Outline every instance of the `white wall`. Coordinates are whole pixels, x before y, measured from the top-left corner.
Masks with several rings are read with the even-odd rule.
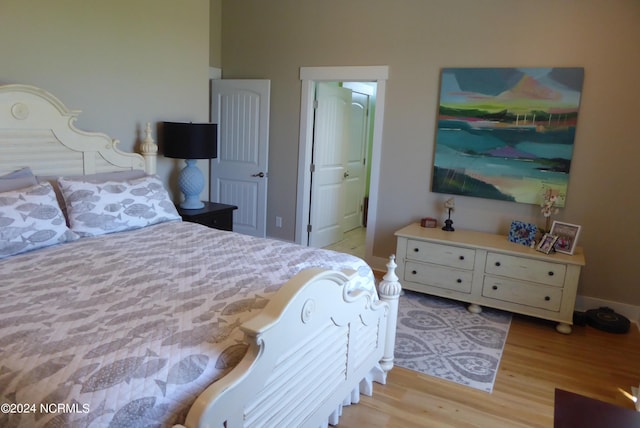
[[[208,121],[209,25],[209,0],[189,0],[187,4],[171,0],[119,0],[97,1],[73,0],[1,0],[0,10],[0,83],[19,83],[36,85],[51,92],[70,108],[83,110],[76,124],[80,129],[103,132],[121,141],[121,150],[130,151],[139,144],[146,122],[177,121]],[[184,162],[166,158],[160,155],[158,159],[158,173],[171,185],[176,201],[181,197],[175,189],[176,174]],[[208,169],[207,161],[199,161],[205,173]]]

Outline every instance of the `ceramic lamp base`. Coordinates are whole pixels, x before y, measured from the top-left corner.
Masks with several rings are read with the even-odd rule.
[[[180,205],[181,208],[186,209],[199,209],[204,207],[204,203],[200,199],[200,195],[204,188],[204,177],[202,173],[196,165],[196,160],[191,159],[185,160],[186,166],[181,171],[178,178],[178,185],[180,190],[184,196],[184,200]]]

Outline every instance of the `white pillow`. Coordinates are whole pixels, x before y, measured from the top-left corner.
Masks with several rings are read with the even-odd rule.
[[[157,176],[146,176],[142,178],[125,181],[110,181],[99,183],[69,180],[63,178],[57,179],[66,204],[68,220],[71,230],[81,236],[93,236],[139,228],[163,222],[181,219],[162,182]]]
[[[53,188],[49,183],[35,185],[24,189],[0,193],[0,258],[56,244],[78,239],[77,235],[69,230],[57,201]]]

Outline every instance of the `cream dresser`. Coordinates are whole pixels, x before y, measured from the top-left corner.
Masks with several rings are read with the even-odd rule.
[[[447,232],[437,228],[423,228],[416,222],[396,232],[398,273],[402,279],[402,288],[471,303],[468,309],[472,312],[481,312],[481,305],[559,322],[556,328],[561,333],[570,334],[573,322],[573,314],[580,272],[585,260],[582,248],[578,247],[573,255],[554,253],[548,255],[525,246],[507,241],[507,236],[464,230]]]

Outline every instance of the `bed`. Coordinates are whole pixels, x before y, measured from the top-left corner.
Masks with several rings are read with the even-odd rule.
[[[81,131],[73,125],[80,111],[72,111],[48,91],[28,85],[0,85],[0,344],[0,426],[147,427],[325,426],[337,424],[344,405],[357,403],[361,394],[373,394],[372,382],[385,383],[388,371],[392,368],[398,297],[401,291],[392,255],[383,278],[376,286],[372,270],[363,260],[346,254],[242,235],[181,221],[160,179],[155,174],[157,149],[148,123],[139,145],[141,154],[125,153],[105,134]]]

